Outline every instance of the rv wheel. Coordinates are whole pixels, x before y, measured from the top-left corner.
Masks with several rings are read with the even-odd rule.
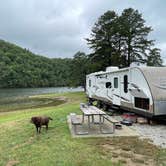
[[[104,104],[103,106],[103,110],[106,111],[108,111],[108,105]]]
[[[93,101],[90,97],[88,100],[88,104],[91,105],[93,105]]]

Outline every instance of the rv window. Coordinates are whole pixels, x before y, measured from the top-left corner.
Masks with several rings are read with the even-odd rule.
[[[126,75],[124,75],[124,92],[127,93],[128,91],[128,76]]]
[[[116,76],[114,79],[114,88],[118,88],[118,78]]]
[[[147,98],[141,98],[135,97],[135,107],[143,109],[149,110],[149,99]]]
[[[89,87],[91,87],[91,80],[89,80]]]
[[[112,86],[111,82],[106,82],[106,88],[112,88]]]

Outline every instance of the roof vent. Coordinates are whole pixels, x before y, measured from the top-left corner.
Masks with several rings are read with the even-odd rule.
[[[130,67],[138,67],[139,66],[140,67],[144,67],[148,65],[138,62],[132,62],[130,65]]]
[[[113,67],[108,67],[106,68],[106,72],[111,72],[119,70],[119,68],[115,66],[111,66]]]

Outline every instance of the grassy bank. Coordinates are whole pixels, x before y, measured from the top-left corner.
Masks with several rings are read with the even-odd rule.
[[[71,112],[80,113],[79,108],[79,103],[86,101],[85,94],[76,92],[78,93],[71,93],[39,96],[42,98],[53,98],[58,97],[65,100],[66,102],[56,106],[48,105],[50,106],[9,112],[5,112],[0,114],[0,166],[4,166],[8,163],[12,165],[12,164],[17,163],[16,165],[25,166],[47,166],[45,165],[54,166],[104,166],[109,165],[117,166],[133,164],[138,165],[146,165],[150,164],[151,166],[155,165],[164,164],[165,160],[166,152],[165,150],[161,150],[145,141],[142,141],[137,138],[84,138],[75,139],[71,137],[66,120],[66,116]],[[34,126],[28,122],[33,115],[47,115],[53,118],[49,126],[47,134],[43,128],[42,132],[39,136],[35,132]]]

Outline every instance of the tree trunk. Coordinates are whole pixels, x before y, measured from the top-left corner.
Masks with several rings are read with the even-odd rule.
[[[131,61],[131,39],[129,37],[128,44],[128,54],[127,65],[129,68]]]

